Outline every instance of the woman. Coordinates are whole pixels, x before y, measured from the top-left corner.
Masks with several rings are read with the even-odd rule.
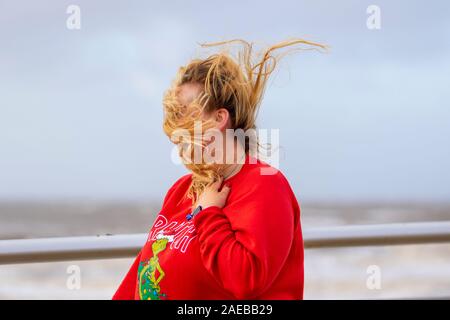
[[[112,299],[141,299],[148,300],[171,299],[303,299],[303,244],[300,219],[300,208],[286,178],[278,171],[258,159],[260,149],[254,129],[257,111],[261,101],[267,80],[280,56],[274,56],[275,50],[295,45],[305,45],[322,48],[323,46],[302,40],[286,41],[270,47],[258,56],[253,54],[252,45],[239,39],[229,42],[206,45],[242,44],[242,49],[236,59],[228,51],[222,51],[205,59],[194,60],[179,70],[177,78],[164,96],[164,131],[179,148],[181,158],[191,173],[178,180],[168,191],[160,211],[149,233],[147,241]],[[239,129],[247,134],[243,135],[230,134]]]

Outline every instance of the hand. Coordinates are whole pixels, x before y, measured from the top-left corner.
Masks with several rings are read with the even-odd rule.
[[[204,209],[208,207],[215,206],[222,208],[225,206],[227,198],[231,189],[228,185],[224,185],[220,191],[219,190],[223,181],[222,176],[220,179],[212,184],[206,188],[202,194],[198,197],[197,205],[200,205]]]

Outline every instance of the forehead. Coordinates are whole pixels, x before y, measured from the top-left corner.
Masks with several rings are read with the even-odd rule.
[[[187,83],[180,86],[179,86],[177,94],[179,102],[183,105],[189,105],[192,101],[198,97],[202,90],[202,85],[198,83]]]

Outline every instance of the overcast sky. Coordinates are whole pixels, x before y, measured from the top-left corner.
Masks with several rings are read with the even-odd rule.
[[[279,128],[282,151],[280,167],[290,181],[300,201],[381,201],[450,202],[450,40],[449,1],[237,1],[46,1],[0,0],[0,199],[71,199],[144,200],[161,199],[173,182],[187,171],[171,162],[171,145],[161,129],[162,111],[161,98],[179,66],[201,53],[196,43],[241,38],[264,45],[295,36],[327,44],[332,48],[328,54],[308,51],[288,56],[281,64],[266,93],[258,123],[261,128]],[[81,30],[70,30],[66,27],[67,7],[72,4],[81,7]],[[368,30],[366,9],[373,3],[381,8],[381,30]]]

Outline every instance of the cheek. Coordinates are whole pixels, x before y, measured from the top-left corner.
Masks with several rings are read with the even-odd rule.
[[[203,111],[200,117],[201,121],[206,122],[215,122],[215,118],[213,113],[204,111],[204,113]]]

